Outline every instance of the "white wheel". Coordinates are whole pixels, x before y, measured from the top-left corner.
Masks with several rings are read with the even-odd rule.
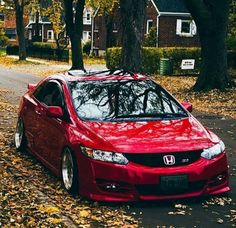
[[[62,158],[61,170],[62,176],[62,181],[64,186],[67,191],[73,194],[77,194],[78,192],[78,182],[77,163],[72,153],[69,148],[67,148],[63,151]]]
[[[16,148],[19,150],[23,149],[26,145],[26,140],[24,130],[24,126],[23,121],[19,118],[17,122],[16,128],[15,135],[14,139]]]

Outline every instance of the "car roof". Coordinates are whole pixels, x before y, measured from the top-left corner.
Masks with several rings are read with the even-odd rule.
[[[54,75],[48,78],[53,79],[59,79],[65,81],[103,81],[110,80],[108,81],[115,80],[146,80],[149,78],[148,77],[143,75],[127,71],[121,70],[113,70],[95,71],[91,71],[87,72],[75,70],[71,71],[69,71],[62,74]]]

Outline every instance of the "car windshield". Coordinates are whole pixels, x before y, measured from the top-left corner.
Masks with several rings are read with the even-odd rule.
[[[188,116],[182,107],[164,90],[157,84],[150,80],[107,80],[101,81],[69,81],[69,87],[75,109],[79,117],[84,120],[107,121],[120,121],[123,119],[127,119],[137,121],[137,120],[156,119],[174,119]]]

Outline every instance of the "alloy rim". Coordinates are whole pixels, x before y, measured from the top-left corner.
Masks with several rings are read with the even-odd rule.
[[[68,150],[70,149],[66,149],[64,153],[63,152],[62,165],[62,177],[64,185],[67,190],[70,190],[72,186],[73,180],[73,159],[70,151]]]
[[[17,149],[21,146],[22,141],[23,137],[23,124],[21,120],[18,120],[16,129],[15,138],[15,145]]]

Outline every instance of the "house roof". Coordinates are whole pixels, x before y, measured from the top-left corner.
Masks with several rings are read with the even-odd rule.
[[[177,13],[189,13],[188,9],[186,7],[184,0],[153,0],[159,12]]]

